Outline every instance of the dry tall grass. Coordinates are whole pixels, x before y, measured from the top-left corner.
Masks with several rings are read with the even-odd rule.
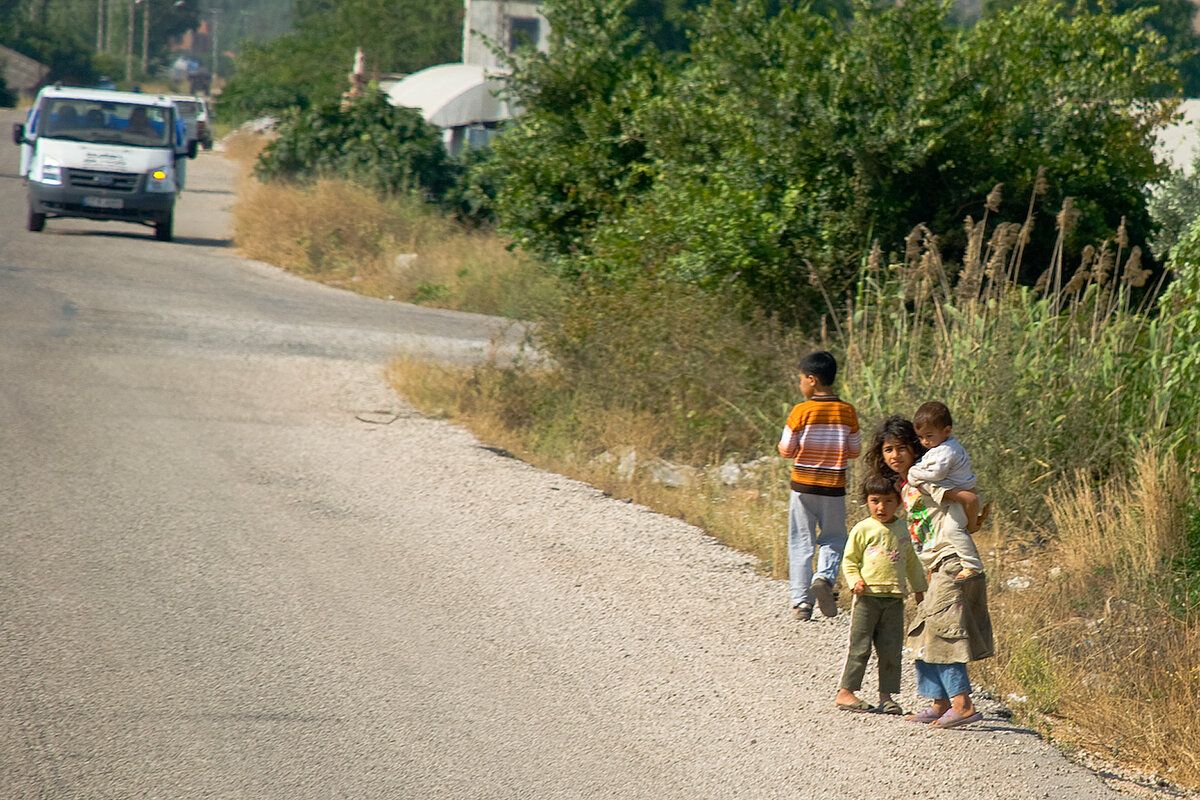
[[[1193,711],[1200,696],[1200,629],[1178,617],[1179,608],[1172,607],[1173,583],[1179,577],[1167,569],[1181,553],[1191,499],[1191,484],[1177,458],[1147,450],[1137,456],[1128,475],[1098,486],[1087,475],[1078,475],[1052,491],[1056,538],[1053,545],[1029,558],[1009,561],[1005,577],[1034,581],[1028,590],[1001,592],[996,601],[999,641],[997,658],[987,664],[988,680],[1015,700],[1015,707],[1041,728],[1064,740],[1186,785],[1200,786],[1200,753],[1196,752],[1200,723]]]
[[[226,146],[241,163],[248,164],[234,208],[235,245],[248,257],[271,263],[303,276],[371,296],[517,318],[532,316],[542,305],[556,301],[557,283],[536,261],[506,249],[506,243],[493,232],[467,229],[414,196],[383,197],[345,180],[323,179],[310,186],[258,182],[248,171],[261,147],[261,137],[241,134]]]

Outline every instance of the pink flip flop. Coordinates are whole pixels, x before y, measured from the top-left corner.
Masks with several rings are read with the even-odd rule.
[[[922,724],[928,724],[934,722],[939,719],[941,715],[935,708],[931,706],[916,714],[906,717],[906,721]]]
[[[932,727],[945,728],[952,728],[972,724],[980,721],[984,718],[982,712],[976,711],[975,713],[965,717],[962,716],[952,709],[950,709],[937,720],[931,724]]]

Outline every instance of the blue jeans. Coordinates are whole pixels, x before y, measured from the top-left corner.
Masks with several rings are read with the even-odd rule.
[[[918,683],[918,692],[920,696],[936,700],[949,699],[961,694],[968,694],[972,691],[965,663],[950,663],[942,664],[930,663],[920,660],[914,660]]]
[[[789,570],[791,606],[803,603],[813,604],[811,584],[814,577],[813,558],[817,554],[817,566],[815,574],[826,578],[832,586],[836,584],[838,572],[847,541],[845,498],[802,493],[793,490],[790,497],[788,526]]]

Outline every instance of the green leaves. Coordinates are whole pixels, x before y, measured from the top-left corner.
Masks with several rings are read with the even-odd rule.
[[[457,61],[461,52],[461,0],[344,0],[338,3],[318,4],[299,22],[296,31],[263,44],[245,46],[237,59],[235,75],[221,97],[223,118],[239,121],[262,114],[278,114],[292,107],[306,108],[310,105],[336,101],[348,86],[347,75],[353,63],[356,47],[363,47],[368,72],[378,73],[410,73],[435,64]]]
[[[453,183],[454,173],[449,163],[438,130],[430,125],[413,109],[391,106],[380,92],[373,92],[343,107],[338,103],[326,103],[305,111],[296,110],[286,115],[279,127],[279,137],[267,146],[254,170],[262,180],[285,180],[308,182],[327,175],[351,179],[383,193],[394,193],[421,190],[439,199]]]
[[[965,214],[982,215],[984,198],[995,183],[1004,181],[1007,216],[1022,219],[1040,166],[1055,180],[1050,191],[1036,195],[1034,212],[1049,218],[1069,194],[1087,214],[1075,236],[1084,242],[1116,228],[1122,215],[1135,233],[1149,230],[1142,187],[1160,175],[1151,153],[1151,132],[1170,112],[1169,102],[1151,99],[1175,78],[1160,37],[1145,28],[1146,11],[1120,15],[1064,10],[1048,0],[1029,0],[964,30],[939,0],[919,0],[881,7],[859,1],[848,24],[800,7],[771,12],[758,0],[717,0],[698,16],[689,59],[662,58],[630,26],[624,0],[560,0],[547,5],[557,39],[551,54],[519,57],[510,89],[526,111],[495,146],[505,176],[497,200],[498,218],[519,243],[554,260],[563,275],[625,281],[647,274],[674,275],[710,288],[732,284],[742,302],[814,327],[825,305],[808,281],[808,261],[836,298],[850,289],[860,255],[874,238],[893,248],[917,222],[956,232]],[[1055,237],[1029,243],[1030,263],[1045,261]],[[949,259],[966,244],[955,232],[944,243]]]

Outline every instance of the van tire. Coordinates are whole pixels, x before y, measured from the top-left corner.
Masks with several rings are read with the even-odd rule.
[[[45,214],[37,213],[30,209],[28,214],[27,223],[27,229],[32,232],[40,232],[44,229],[46,218]]]
[[[156,221],[154,225],[156,239],[160,241],[171,241],[173,237],[173,211],[166,211]]]

